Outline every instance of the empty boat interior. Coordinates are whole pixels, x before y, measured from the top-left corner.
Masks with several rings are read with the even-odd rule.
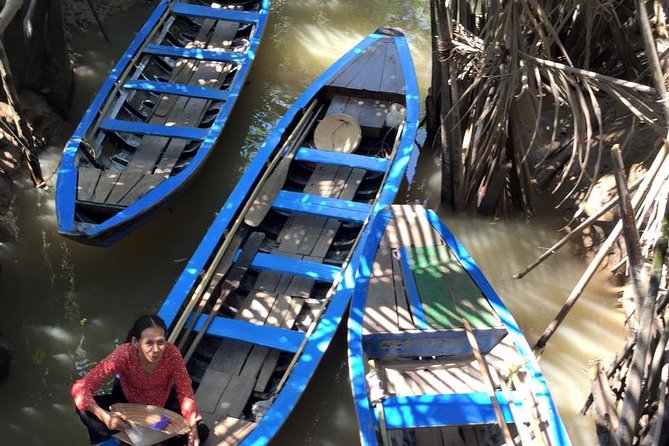
[[[382,239],[373,264],[363,321],[363,343],[369,399],[380,425],[378,436],[393,445],[461,445],[548,444],[543,402],[537,400],[529,385],[523,360],[496,313],[456,256],[429,222],[422,207],[392,206],[393,216]]]
[[[208,266],[209,276],[204,275],[198,287],[204,295],[202,311],[191,317],[191,321],[202,321],[195,329],[184,331],[179,342],[193,378],[199,407],[213,434],[207,444],[236,444],[252,430],[282,386],[309,332],[318,319],[324,304],[333,293],[338,283],[340,271],[353,249],[390,166],[400,133],[397,126],[389,127],[385,120],[392,101],[366,97],[359,92],[352,96],[345,96],[342,90],[325,87],[295,118],[282,138],[278,152],[285,155],[271,161],[265,175],[257,181],[248,206],[237,214],[237,227],[219,246],[223,256]],[[315,137],[319,124],[343,114],[354,117],[361,129],[359,140],[345,149],[317,147]],[[199,342],[196,337],[207,328],[207,335]],[[207,317],[211,321],[208,327],[203,322]]]
[[[198,16],[203,9],[205,14],[210,10],[194,0],[191,4],[180,2],[174,14],[167,12],[148,38],[149,44],[143,46],[120,79],[81,143],[78,157],[79,171],[75,214],[78,221],[90,223],[100,223],[140,198],[167,178],[184,170],[197,153],[215,121],[226,107],[227,98],[243,63],[248,63],[244,55],[255,32],[255,23],[242,21],[218,20]],[[261,2],[257,1],[235,2],[223,8],[251,15],[259,10]]]

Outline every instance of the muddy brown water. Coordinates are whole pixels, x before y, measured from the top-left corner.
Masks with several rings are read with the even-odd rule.
[[[405,29],[417,69],[422,96],[427,92],[430,69],[429,9],[426,1],[273,1],[267,32],[248,81],[216,151],[190,188],[160,215],[111,248],[94,248],[72,242],[57,235],[52,185],[47,191],[36,191],[27,184],[21,185],[14,209],[20,236],[16,244],[0,245],[0,327],[16,349],[10,378],[0,385],[0,445],[86,445],[85,433],[73,411],[69,390],[71,383],[120,342],[136,315],[157,310],[236,181],[275,122],[307,85],[339,56],[382,23]],[[474,217],[455,216],[438,209],[514,314],[532,344],[561,306],[586,265],[579,257],[562,252],[520,281],[510,278],[560,237],[557,230],[564,222],[553,217],[501,222]],[[612,357],[622,342],[622,317],[615,307],[615,295],[600,278],[592,284],[552,340],[539,362],[575,445],[596,445],[592,417],[577,414],[589,390],[588,363],[592,358]],[[353,445],[358,443],[346,367],[345,333],[341,329],[299,404],[272,444]],[[113,44],[110,48],[95,30],[75,36],[77,93],[71,120],[76,123],[103,79],[152,8],[145,6],[104,22]],[[397,202],[418,202],[438,208],[438,157],[425,150],[410,168],[410,178],[397,197]],[[56,169],[62,148],[53,146],[41,155],[45,176]]]

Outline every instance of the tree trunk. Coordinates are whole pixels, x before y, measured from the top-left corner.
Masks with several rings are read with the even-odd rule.
[[[64,115],[68,112],[71,104],[74,82],[72,67],[70,62],[64,29],[61,0],[30,0],[25,3],[7,29],[2,38],[6,48],[11,70],[14,76],[16,90],[27,89],[44,94],[49,104]]]

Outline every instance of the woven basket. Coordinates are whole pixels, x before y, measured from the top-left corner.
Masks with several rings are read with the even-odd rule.
[[[174,412],[164,408],[155,406],[129,403],[119,403],[111,405],[110,409],[115,412],[119,412],[124,416],[131,428],[114,435],[118,439],[133,446],[150,446],[175,436],[184,434],[190,432],[190,427],[184,418],[180,415]],[[162,423],[166,418],[170,422],[162,428],[151,427]]]

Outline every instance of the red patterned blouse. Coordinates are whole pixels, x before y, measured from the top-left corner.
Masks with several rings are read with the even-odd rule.
[[[174,384],[182,414],[191,426],[201,418],[197,408],[192,388],[192,383],[184,364],[182,356],[177,347],[172,344],[168,343],[157,367],[149,375],[143,370],[136,350],[131,343],[124,343],[118,347],[85,376],[73,384],[71,391],[77,409],[85,410],[94,403],[93,392],[98,389],[115,374],[119,374],[121,388],[129,403],[148,404],[163,407]]]

